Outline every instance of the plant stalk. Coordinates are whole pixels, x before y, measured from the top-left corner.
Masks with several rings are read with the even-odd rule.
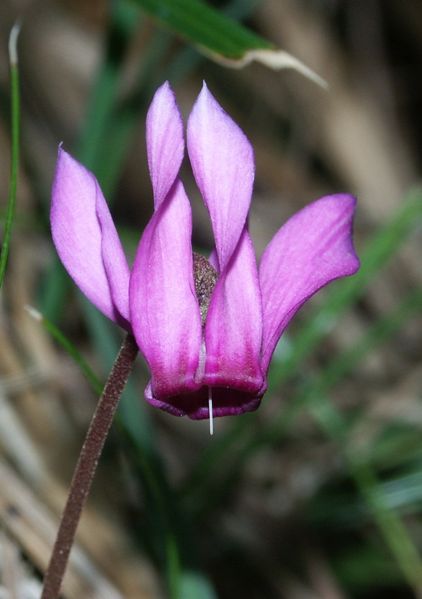
[[[132,335],[128,334],[123,342],[91,421],[73,476],[68,497],[61,520],[49,564],[45,576],[41,599],[58,599],[73,542],[84,505],[90,490],[100,456],[114,417],[120,398],[133,366],[138,350],[136,343]]]

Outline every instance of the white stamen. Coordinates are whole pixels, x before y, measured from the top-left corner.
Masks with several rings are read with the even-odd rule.
[[[213,407],[212,394],[212,390],[210,387],[208,390],[208,401],[209,413],[209,417],[210,435],[213,435],[214,431],[213,418]]]

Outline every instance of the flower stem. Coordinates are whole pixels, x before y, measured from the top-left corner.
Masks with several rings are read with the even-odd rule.
[[[122,393],[134,363],[138,350],[135,340],[129,333],[123,342],[92,419],[74,472],[66,505],[64,509],[52,554],[45,576],[41,599],[57,599],[59,594],[82,510],[90,490],[100,456],[109,431]]]

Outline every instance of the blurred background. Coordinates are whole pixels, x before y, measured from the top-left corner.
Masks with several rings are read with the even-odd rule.
[[[422,598],[422,281],[421,254],[422,190],[418,187],[422,125],[422,6],[418,0],[231,0],[208,2],[208,6],[296,56],[329,82],[328,92],[294,71],[273,71],[259,64],[232,70],[210,59],[183,35],[181,24],[164,23],[168,2],[136,0],[2,0],[0,6],[0,217],[4,223],[9,181],[10,133],[10,89],[6,40],[17,16],[23,17],[19,47],[21,91],[21,158],[16,217],[0,312],[0,598],[37,599],[70,479],[99,392],[117,352],[122,334],[89,306],[58,263],[49,232],[50,189],[59,141],[96,174],[107,197],[129,256],[133,254],[153,207],[146,162],[144,134],[146,109],[157,86],[169,78],[186,118],[204,79],[215,96],[247,134],[254,147],[257,167],[250,229],[259,255],[282,223],[295,211],[322,195],[342,190],[359,198],[354,240],[363,265],[358,276],[332,284],[303,308],[280,343],[272,363],[269,391],[257,413],[215,421],[215,436],[210,439],[207,422],[194,422],[157,412],[142,399],[147,373],[140,357],[103,456],[80,527],[64,588],[64,598],[203,599],[238,597],[275,599]],[[209,223],[186,165],[183,176],[193,203],[195,246],[206,253],[213,246]],[[38,310],[36,319],[27,312],[28,304]],[[151,5],[161,10],[152,20]]]

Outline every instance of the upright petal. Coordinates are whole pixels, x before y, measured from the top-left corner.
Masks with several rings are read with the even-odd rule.
[[[262,257],[259,272],[263,305],[263,349],[262,368],[266,371],[278,340],[291,319],[304,302],[322,287],[335,279],[355,273],[359,267],[359,261],[354,250],[352,240],[352,224],[356,200],[350,195],[338,194],[321,198],[295,214],[278,232],[267,247]]]
[[[210,215],[215,238],[220,268],[224,271],[236,247],[243,230],[250,205],[254,176],[254,161],[252,148],[247,138],[236,124],[223,110],[208,90],[204,82],[202,90],[195,104],[188,121],[187,136],[188,151],[194,175]]]
[[[148,112],[146,122],[146,132],[148,163],[153,188],[155,209],[160,205],[167,195],[177,176],[183,159],[184,149],[183,124],[174,94],[167,81],[156,91]]]
[[[198,303],[195,295],[191,241],[192,222],[190,205],[182,184],[178,181],[172,191],[154,214],[143,234],[136,255],[130,282],[130,304],[132,328],[138,344],[148,363],[152,376],[152,394],[158,400],[164,400],[168,397],[196,389],[195,376],[198,365],[201,342],[201,323]]]
[[[127,320],[127,302],[129,277],[127,262],[105,199],[93,174],[86,169],[60,147],[52,193],[51,222],[53,240],[60,258],[67,271],[81,290],[94,305],[107,316],[122,325],[122,320]],[[106,267],[102,257],[115,256],[114,268]],[[119,287],[117,303],[115,303],[112,291]]]
[[[256,261],[249,233],[245,227],[235,253],[226,270],[217,282],[207,316],[205,333],[206,355],[205,372],[203,384],[215,387],[228,387],[253,394],[258,392],[264,383],[260,365],[260,359],[262,336],[262,309]]]

